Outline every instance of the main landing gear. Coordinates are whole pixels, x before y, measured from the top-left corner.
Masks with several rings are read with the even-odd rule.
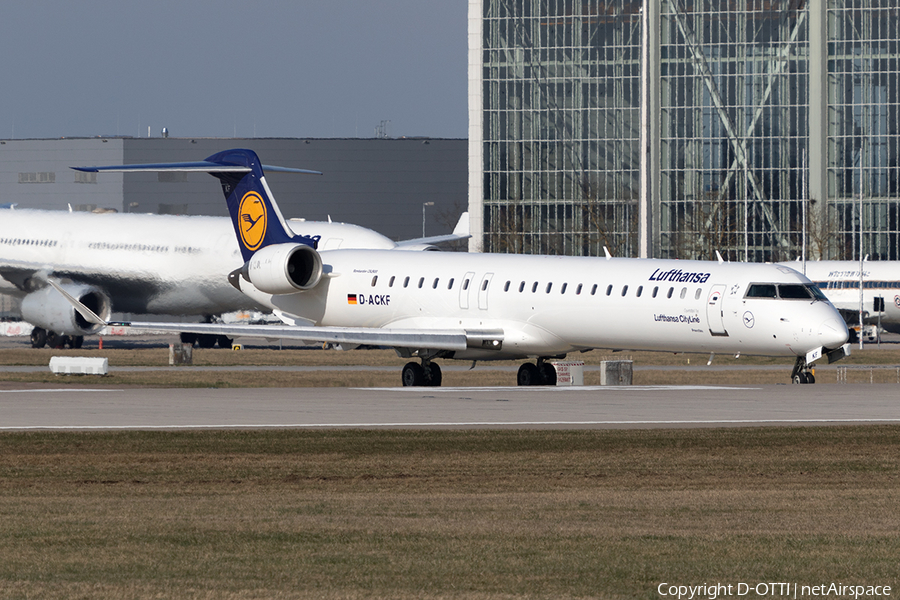
[[[806,362],[805,357],[798,356],[791,375],[792,384],[815,384],[815,377],[810,366]]]
[[[437,387],[441,385],[442,379],[442,374],[439,365],[423,358],[422,364],[414,362],[407,363],[403,368],[401,373],[403,386],[422,386]]]
[[[520,366],[517,375],[517,385],[522,386],[537,386],[541,385],[548,386],[552,386],[556,385],[556,370],[550,363],[546,362],[543,358],[539,358],[536,364],[530,363],[525,363]]]
[[[441,369],[438,364],[433,362],[429,359],[421,359],[421,364],[416,362],[409,362],[403,367],[401,375],[403,386],[419,386],[436,387],[441,385],[442,379]],[[538,358],[537,363],[524,363],[519,369],[517,375],[517,382],[518,386],[556,385],[556,369],[542,358]]]
[[[33,327],[31,334],[31,344],[33,348],[43,348],[45,345],[51,348],[60,349],[67,346],[73,349],[81,348],[84,340],[83,336],[72,336],[62,335],[52,331],[49,331],[39,327]]]

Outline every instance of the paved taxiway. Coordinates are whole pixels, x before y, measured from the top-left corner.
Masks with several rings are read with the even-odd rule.
[[[93,430],[103,429],[302,428],[601,428],[746,426],[900,422],[900,402],[896,385],[875,385],[655,386],[551,388],[268,388],[246,389],[127,389],[47,386],[36,383],[0,388],[0,430],[59,429]]]

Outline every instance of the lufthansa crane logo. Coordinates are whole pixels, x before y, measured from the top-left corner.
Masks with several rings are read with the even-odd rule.
[[[267,210],[261,197],[256,191],[249,191],[242,198],[239,208],[239,227],[242,244],[249,250],[254,251],[259,248],[265,236],[267,225]]]

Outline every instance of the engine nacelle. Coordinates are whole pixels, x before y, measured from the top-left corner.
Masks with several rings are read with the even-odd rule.
[[[323,271],[323,264],[319,253],[308,245],[287,243],[267,246],[256,252],[242,269],[242,276],[259,290],[269,294],[288,294],[311,289],[317,285],[321,279]]]
[[[24,320],[34,325],[62,335],[79,336],[96,334],[103,326],[86,321],[64,297],[50,285],[25,295],[21,302],[21,313]],[[111,313],[111,303],[109,297],[98,288],[92,285],[73,283],[66,283],[59,285],[105,321],[109,320]]]

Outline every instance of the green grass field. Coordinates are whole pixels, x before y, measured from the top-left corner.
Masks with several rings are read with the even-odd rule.
[[[812,585],[831,582],[898,586],[900,573],[900,513],[896,510],[900,482],[900,426],[864,427],[614,431],[320,431],[152,433],[13,433],[0,436],[0,598],[658,598],[657,585],[781,581]]]

